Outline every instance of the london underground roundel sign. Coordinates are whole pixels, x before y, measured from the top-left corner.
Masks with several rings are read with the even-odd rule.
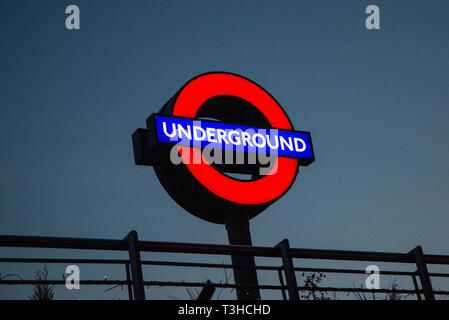
[[[136,164],[153,166],[157,176],[164,188],[177,203],[194,215],[211,222],[222,223],[227,215],[237,213],[246,214],[250,219],[261,212],[285,193],[295,180],[299,166],[306,166],[315,161],[310,133],[302,131],[295,131],[288,117],[280,105],[270,94],[257,84],[239,75],[221,72],[212,72],[195,77],[185,84],[156,114],[152,114],[147,120],[147,128],[137,130],[133,135],[134,156]]]

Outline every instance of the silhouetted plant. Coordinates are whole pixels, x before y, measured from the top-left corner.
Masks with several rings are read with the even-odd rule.
[[[312,272],[313,273],[307,273],[303,272],[301,276],[305,277],[304,283],[304,287],[313,289],[315,290],[300,291],[306,293],[300,294],[300,299],[303,300],[331,300],[327,293],[327,291],[316,290],[316,288],[319,288],[319,285],[326,276],[325,274]]]
[[[409,294],[403,294],[396,292],[400,289],[400,285],[396,282],[396,278],[389,284],[389,288],[390,292],[386,293],[385,297],[377,298],[374,291],[371,293],[372,297],[372,300],[403,300],[410,296]],[[366,294],[365,296],[365,292],[356,292],[352,293],[356,298],[358,300],[371,300]],[[359,288],[363,288],[362,284]]]
[[[33,295],[29,297],[31,301],[32,300],[52,300],[54,296],[54,290],[53,285],[37,283],[33,286]],[[43,280],[48,280],[48,269],[46,265],[45,265],[43,269],[41,270],[36,271],[35,276],[36,276],[36,280],[40,281]]]

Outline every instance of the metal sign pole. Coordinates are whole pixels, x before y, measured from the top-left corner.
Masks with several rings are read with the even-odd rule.
[[[229,214],[225,220],[225,225],[227,230],[229,242],[230,245],[245,245],[252,246],[249,224],[249,220],[247,216],[243,214]],[[255,260],[253,256],[232,255],[231,257],[233,266],[234,279],[236,285],[245,285],[258,286],[257,272],[255,268]],[[256,286],[255,288],[237,288],[237,300],[260,300],[260,294],[259,290]]]

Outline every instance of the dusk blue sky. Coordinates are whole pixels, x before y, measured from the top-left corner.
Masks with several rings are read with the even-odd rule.
[[[162,188],[152,168],[134,165],[131,135],[136,128],[145,126],[145,119],[156,111],[189,79],[201,73],[217,70],[240,74],[253,80],[270,92],[285,109],[297,130],[311,131],[316,160],[311,166],[301,168],[296,182],[285,196],[251,221],[253,245],[272,246],[287,237],[292,247],[407,252],[420,243],[426,253],[449,254],[449,54],[448,1],[263,1],[259,0],[211,1],[102,1],[35,1],[0,0],[0,234],[121,239],[133,228],[142,240],[212,243],[227,244],[225,226],[208,223],[189,214],[175,203]],[[81,30],[65,29],[65,7],[71,4],[79,5],[81,15]],[[367,30],[365,8],[372,3],[380,7],[380,30]],[[11,287],[0,286],[0,298],[10,298]],[[0,248],[0,256],[19,256],[15,250]],[[12,272],[11,265],[0,264],[0,274]],[[24,271],[24,278],[32,278],[32,272]],[[64,269],[54,271],[58,277]]]

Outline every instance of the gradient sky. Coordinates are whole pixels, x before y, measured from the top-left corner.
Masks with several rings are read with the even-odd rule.
[[[189,79],[204,72],[219,70],[240,74],[255,81],[271,93],[286,110],[296,129],[311,131],[317,162],[300,170],[298,178],[288,193],[250,223],[254,245],[272,246],[287,237],[292,247],[406,252],[420,243],[426,253],[449,254],[449,54],[448,1],[198,1],[74,1],[26,1],[0,0],[0,234],[108,238],[121,238],[134,228],[144,240],[214,243],[228,243],[224,226],[208,223],[188,214],[172,200],[160,185],[152,168],[134,165],[131,135],[136,128],[145,126],[146,117],[156,111]],[[381,15],[381,30],[365,29],[365,7],[371,4],[379,5]],[[65,6],[78,4],[81,14],[81,30],[65,29]],[[0,248],[1,256],[14,256],[14,251]],[[0,287],[0,297],[8,297],[4,288]]]

